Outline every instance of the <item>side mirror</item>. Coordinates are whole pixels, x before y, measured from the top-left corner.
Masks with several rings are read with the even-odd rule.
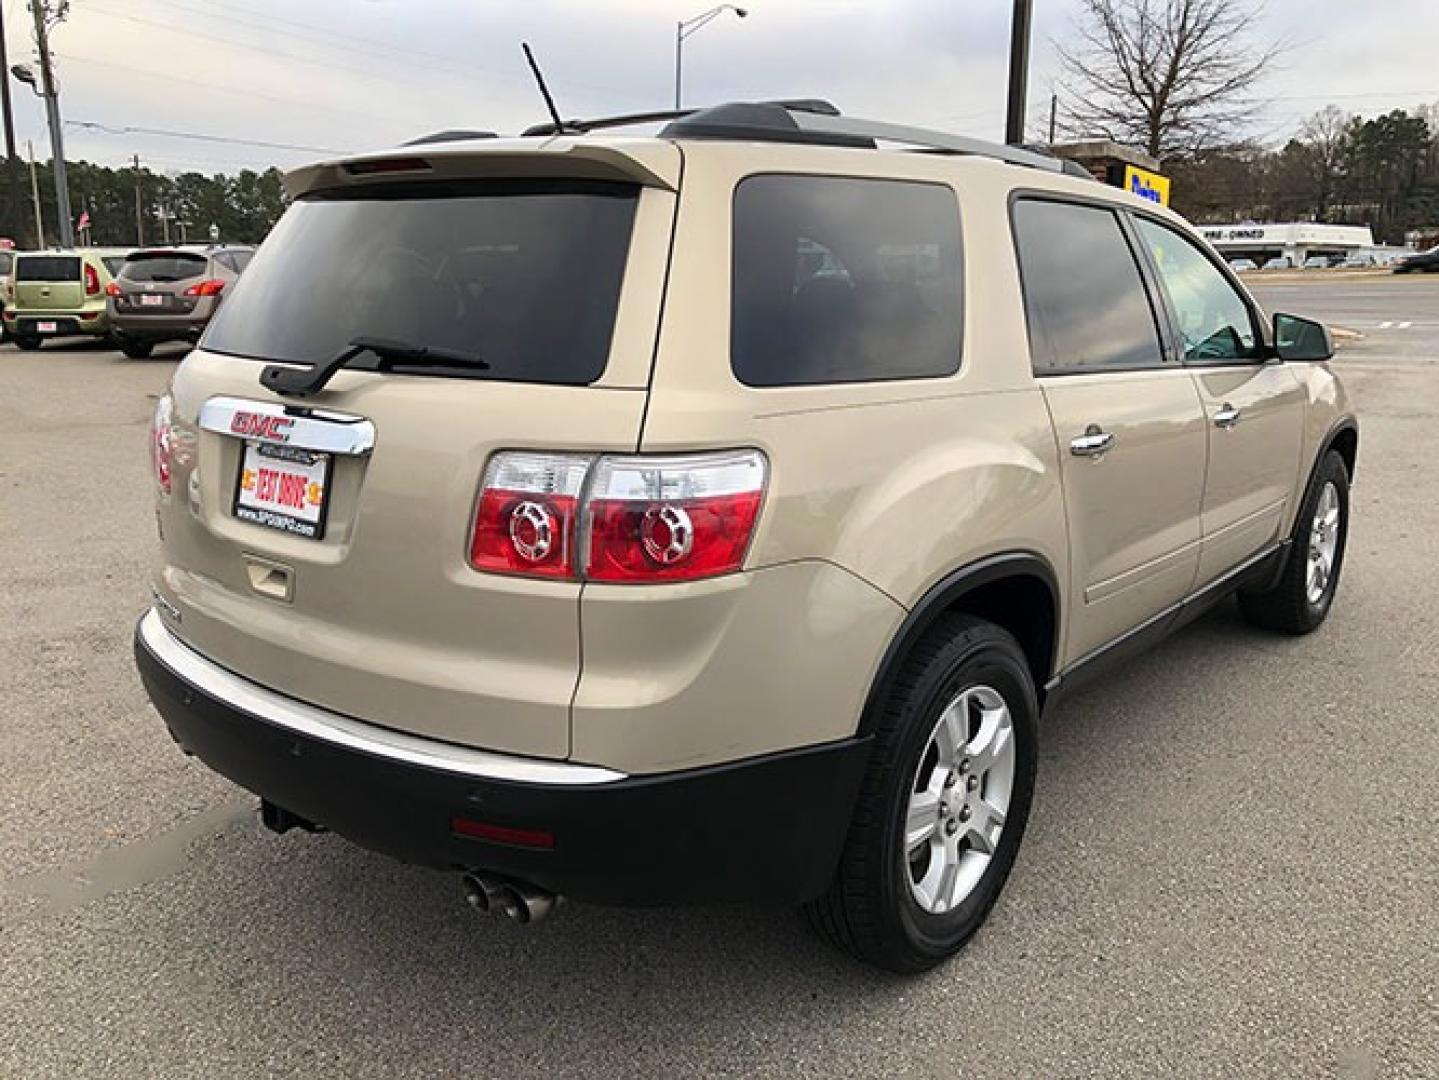
[[[1273,316],[1273,335],[1275,354],[1280,360],[1309,361],[1325,361],[1331,359],[1335,353],[1332,335],[1326,325],[1319,322],[1301,317],[1280,313]]]

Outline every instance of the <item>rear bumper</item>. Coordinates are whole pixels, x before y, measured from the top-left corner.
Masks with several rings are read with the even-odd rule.
[[[218,772],[287,811],[337,832],[362,846],[437,869],[491,870],[590,902],[641,905],[743,901],[800,902],[824,891],[838,861],[869,752],[868,739],[853,739],[719,766],[636,777],[596,767],[489,753],[390,731],[283,697],[210,662],[178,640],[153,610],[137,626],[134,653],[145,688],[179,745]],[[457,835],[451,825],[455,817],[506,828],[550,833],[554,845],[546,851]]]
[[[96,312],[85,312],[49,315],[45,314],[36,315],[7,310],[3,316],[7,330],[13,335],[43,337],[79,335],[102,336],[110,331],[110,323],[103,310]],[[53,324],[54,329],[41,329]]]
[[[186,339],[197,340],[208,322],[209,315],[184,314],[160,316],[115,313],[111,313],[110,320],[116,335],[126,339],[140,341],[161,341]]]

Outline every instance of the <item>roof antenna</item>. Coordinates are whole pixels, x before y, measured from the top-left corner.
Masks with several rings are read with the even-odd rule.
[[[561,119],[543,76],[536,62],[533,54],[527,42],[522,42],[522,49],[542,95],[554,126],[555,134],[562,134],[566,129],[565,124]]]

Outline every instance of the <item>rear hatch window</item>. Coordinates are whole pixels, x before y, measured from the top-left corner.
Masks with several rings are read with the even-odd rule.
[[[639,194],[637,185],[586,181],[484,181],[384,184],[302,197],[288,210],[209,327],[202,344],[206,350],[248,358],[314,364],[339,356],[356,337],[380,338],[480,356],[488,369],[445,369],[444,374],[493,380],[578,385],[590,384],[604,374]],[[373,357],[356,359],[349,367],[364,369]]]
[[[121,268],[119,276],[122,281],[137,283],[173,283],[203,277],[208,262],[204,256],[181,253],[155,253],[129,256]]]
[[[58,282],[74,282],[80,278],[80,258],[75,256],[30,256],[21,258],[16,261],[15,277],[17,281]]]

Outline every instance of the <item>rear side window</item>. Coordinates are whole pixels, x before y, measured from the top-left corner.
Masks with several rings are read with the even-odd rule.
[[[102,256],[101,261],[111,276],[113,277],[117,275],[124,264],[124,257],[118,256]]]
[[[453,183],[386,184],[302,198],[289,208],[208,328],[203,344],[209,350],[259,359],[321,364],[345,351],[356,336],[373,337],[479,355],[490,368],[463,372],[477,378],[563,384],[588,384],[601,376],[607,360],[638,197],[636,185],[582,181],[470,181]]]
[[[1159,366],[1163,360],[1155,317],[1133,252],[1115,213],[1108,209],[1070,203],[1025,199],[1013,205],[1013,224],[1020,267],[1034,370],[1039,374],[1100,369],[1121,369]]]
[[[143,254],[130,256],[123,264],[119,275],[122,280],[139,283],[163,283],[185,281],[204,276],[207,263],[203,256],[167,253],[163,254]]]
[[[80,258],[73,256],[30,256],[16,260],[15,277],[17,281],[60,282],[71,282],[78,281],[80,277]]]
[[[961,352],[962,310],[962,254],[959,211],[954,191],[942,185],[917,182],[763,174],[745,179],[737,186],[734,201],[731,331],[731,358],[734,374],[747,385],[765,387],[945,376],[958,370]]]
[[[249,264],[253,256],[253,252],[245,250],[228,253],[233,269],[238,273],[243,272]]]
[[[0,251],[0,275],[5,275],[10,273],[13,267],[14,257],[13,253],[4,251]]]

